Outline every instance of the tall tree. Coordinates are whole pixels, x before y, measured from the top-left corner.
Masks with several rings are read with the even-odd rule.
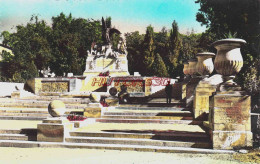
[[[153,72],[155,76],[162,77],[167,77],[169,76],[167,71],[166,66],[161,56],[159,56],[161,55],[157,53],[155,56],[155,59],[152,66]]]
[[[179,63],[179,56],[182,45],[182,41],[180,37],[178,26],[177,22],[174,20],[172,24],[172,29],[170,30],[169,45],[169,58],[172,65],[168,68],[168,70],[171,76],[174,77],[178,76],[178,74],[176,70],[179,64],[183,64],[181,63]]]
[[[127,54],[128,61],[128,65],[129,71],[132,75],[135,72],[141,72],[141,71],[143,68],[143,56],[141,55],[142,50],[142,46],[141,46],[144,39],[144,35],[140,35],[138,31],[134,31],[136,32],[126,33],[125,36],[126,44],[128,55]]]
[[[150,25],[149,25],[146,30],[146,35],[145,33],[143,44],[142,43],[143,49],[143,63],[145,67],[141,73],[144,75],[153,75],[152,69],[152,65],[154,61],[154,52],[155,48],[154,41],[154,31],[152,26]]]

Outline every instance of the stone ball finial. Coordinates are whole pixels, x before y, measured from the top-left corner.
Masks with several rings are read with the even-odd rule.
[[[113,87],[109,89],[109,92],[111,96],[115,96],[117,93],[118,92],[116,88],[114,87]]]
[[[101,97],[100,94],[96,93],[91,93],[90,96],[90,100],[92,103],[96,103],[100,101]]]
[[[54,117],[60,117],[64,115],[66,110],[65,104],[61,101],[59,100],[53,100],[53,101],[49,103],[48,107],[48,111],[51,116]]]
[[[201,76],[205,76],[209,75],[213,72],[214,68],[214,65],[212,59],[215,55],[214,53],[208,52],[201,52],[203,53],[198,53],[196,56],[198,60],[198,62],[196,66],[197,71]]]

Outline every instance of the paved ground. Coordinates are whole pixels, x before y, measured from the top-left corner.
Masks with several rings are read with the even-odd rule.
[[[185,153],[187,154],[179,153],[164,153],[142,152],[127,151],[105,150],[77,149],[55,148],[4,148],[0,147],[0,163],[3,164],[67,164],[125,164],[183,164],[187,163],[198,164],[225,164],[242,163],[235,160],[232,154],[193,154]]]

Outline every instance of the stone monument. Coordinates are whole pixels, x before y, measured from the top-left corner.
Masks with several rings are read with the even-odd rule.
[[[96,76],[103,72],[109,72],[110,77],[111,76],[125,76],[129,75],[128,68],[128,64],[126,46],[122,38],[121,39],[118,44],[117,49],[112,49],[111,37],[114,33],[121,34],[117,29],[108,27],[102,16],[102,31],[103,45],[100,46],[93,43],[91,47],[91,51],[89,52],[88,50],[88,56],[86,62],[86,68],[83,74],[85,76],[93,75]]]

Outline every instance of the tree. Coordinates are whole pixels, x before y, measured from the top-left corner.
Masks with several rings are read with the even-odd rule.
[[[200,8],[197,14],[197,21],[201,23],[201,25],[206,25],[208,28],[208,33],[212,34],[213,38],[211,38],[212,40],[223,39],[227,37],[227,34],[236,34],[238,38],[246,39],[247,43],[242,49],[242,52],[244,60],[244,66],[241,71],[237,78],[237,82],[243,86],[249,91],[251,90],[251,94],[256,92],[247,87],[248,86],[255,86],[254,81],[246,77],[253,77],[253,75],[249,75],[251,71],[251,73],[257,74],[259,79],[259,68],[255,73],[251,68],[258,65],[260,48],[260,39],[259,35],[260,31],[260,23],[259,25],[260,17],[259,13],[260,7],[259,0],[239,0],[241,1],[233,0],[210,0],[212,1],[204,0],[198,0],[195,2],[200,4]],[[243,85],[251,83],[253,84],[247,85]]]
[[[145,70],[144,68],[142,72],[141,70],[142,75],[153,75],[152,69],[152,65],[154,61],[154,52],[155,48],[154,43],[154,34],[153,27],[150,25],[149,25],[146,30],[146,35],[145,33],[144,40],[142,45],[143,47],[143,52],[142,50],[143,56],[143,63],[145,67]]]
[[[170,30],[169,45],[169,59],[172,65],[171,64],[168,68],[168,71],[172,78],[178,76],[177,71],[176,71],[179,64],[183,64],[181,63],[179,63],[179,56],[182,45],[182,43],[178,29],[178,26],[176,21],[174,20],[172,24],[172,29]]]
[[[144,36],[139,34],[139,32],[137,31],[129,33],[127,33],[125,35],[126,44],[128,55],[127,54],[128,63],[128,68],[130,73],[132,74],[135,72],[141,72],[143,68],[143,57],[141,54],[142,50],[142,46],[141,46],[143,42],[144,38]]]
[[[166,66],[161,56],[159,56],[161,55],[157,53],[155,56],[155,59],[152,66],[153,72],[155,76],[162,77],[167,77],[169,76],[167,71]]]

